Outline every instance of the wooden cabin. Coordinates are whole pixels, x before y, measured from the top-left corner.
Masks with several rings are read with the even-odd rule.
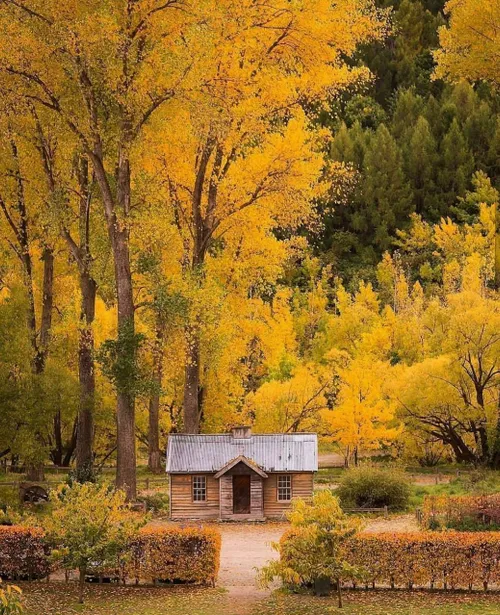
[[[318,467],[317,435],[309,433],[277,434],[252,434],[249,427],[238,427],[229,434],[205,435],[171,434],[168,441],[166,470],[170,479],[170,518],[180,519],[262,520],[266,518],[281,518],[290,507],[292,499],[298,497],[311,497],[313,490],[313,479]]]

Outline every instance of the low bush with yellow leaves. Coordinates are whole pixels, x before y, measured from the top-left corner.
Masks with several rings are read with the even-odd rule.
[[[22,615],[24,612],[22,597],[22,593],[19,587],[12,585],[4,585],[0,578],[0,615]]]

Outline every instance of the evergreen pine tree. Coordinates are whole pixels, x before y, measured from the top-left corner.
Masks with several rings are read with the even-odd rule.
[[[437,220],[442,214],[436,189],[435,177],[437,158],[437,147],[428,122],[424,117],[420,115],[410,140],[406,148],[407,174],[412,190],[416,212],[431,220]]]
[[[439,174],[439,186],[442,192],[444,200],[448,207],[454,205],[458,197],[463,197],[469,183],[473,170],[473,158],[471,153],[467,146],[466,140],[461,130],[457,119],[455,118],[443,139],[441,149],[441,163],[442,167]]]
[[[404,175],[401,151],[385,125],[383,123],[377,130],[367,149],[365,160],[365,179],[362,193],[365,211],[359,210],[359,217],[365,220],[364,229],[370,236],[369,240],[382,252],[391,245],[396,229],[404,228],[409,221],[409,215],[414,209],[410,187]]]

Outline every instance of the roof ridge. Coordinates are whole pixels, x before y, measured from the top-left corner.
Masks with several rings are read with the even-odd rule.
[[[200,434],[178,433],[172,433],[168,434],[168,437],[179,437],[177,436],[186,437],[213,437],[217,436],[230,437],[234,439],[242,440],[249,439],[256,436],[260,437],[277,436],[284,436],[291,437],[301,435],[305,435],[318,436],[317,432],[304,432],[284,433],[275,432],[271,433],[252,433],[249,437],[245,438],[236,438],[230,433],[216,433]]]

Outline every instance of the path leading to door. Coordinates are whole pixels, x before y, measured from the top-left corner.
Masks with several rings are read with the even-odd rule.
[[[225,588],[230,593],[228,597],[235,614],[242,615],[250,611],[255,602],[269,594],[268,590],[259,589],[256,579],[257,570],[266,564],[269,560],[277,557],[277,553],[271,548],[271,543],[278,541],[287,527],[285,523],[236,523],[219,525],[222,536],[221,565],[218,581],[218,585]]]

